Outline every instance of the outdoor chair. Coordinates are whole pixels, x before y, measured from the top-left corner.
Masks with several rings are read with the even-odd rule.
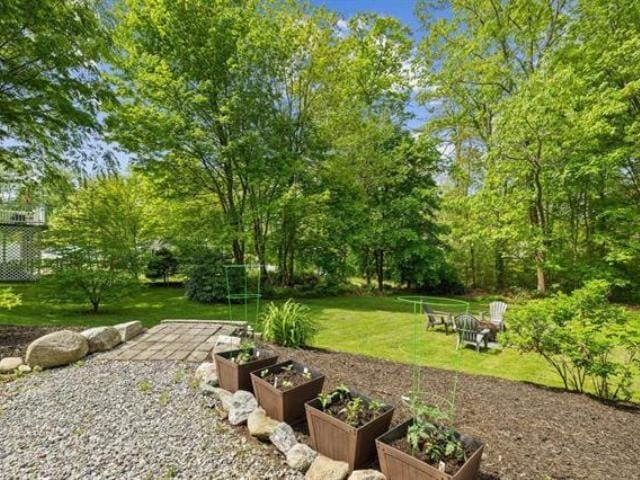
[[[503,318],[508,306],[506,303],[499,301],[490,303],[489,308],[490,310],[488,314],[490,322],[497,326],[501,331],[504,330],[505,326]],[[486,312],[481,312],[481,320],[485,321]]]
[[[488,349],[488,341],[490,333],[490,329],[487,328],[481,329],[478,320],[468,313],[464,313],[456,316],[455,319],[455,325],[457,336],[457,342],[456,349],[459,349],[461,345],[468,344],[474,345],[476,349],[479,353],[482,344],[484,343],[484,347]]]
[[[426,303],[422,303],[422,312],[426,315],[427,319],[427,328],[431,328],[435,327],[436,323],[444,325],[445,330],[445,334],[448,334],[449,328],[454,326],[452,317],[451,313],[445,312],[437,312],[431,309],[431,307]]]

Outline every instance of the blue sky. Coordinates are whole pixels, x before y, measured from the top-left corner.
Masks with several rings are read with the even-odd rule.
[[[312,0],[312,4],[322,5],[336,12],[346,19],[359,12],[369,12],[392,16],[397,18],[410,27],[416,38],[421,36],[418,22],[413,13],[415,0]]]

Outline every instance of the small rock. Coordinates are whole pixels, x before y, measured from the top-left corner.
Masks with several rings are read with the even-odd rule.
[[[119,332],[121,337],[121,341],[124,342],[130,340],[143,332],[143,327],[140,321],[131,321],[127,322],[118,324],[113,327]]]
[[[28,347],[25,359],[25,363],[31,366],[39,365],[43,368],[55,367],[73,363],[81,359],[88,353],[89,347],[86,338],[75,332],[66,330],[62,330],[42,336],[31,343]]]
[[[18,357],[4,357],[0,362],[0,373],[10,373],[21,366],[23,363],[22,358]]]
[[[217,399],[221,405],[222,408],[226,411],[230,410],[233,396],[231,393],[226,390],[208,385],[204,384],[206,385],[201,385],[201,391],[206,395],[211,395]]]
[[[122,342],[121,335],[117,329],[113,327],[97,327],[85,330],[79,333],[87,339],[89,347],[89,353],[105,351],[110,350]]]
[[[26,365],[20,365],[17,370],[20,373],[26,374],[27,373],[31,373],[32,370],[30,366]]]
[[[231,399],[231,404],[228,410],[228,419],[231,424],[235,426],[246,422],[250,413],[254,411],[258,406],[257,402],[254,396],[249,392],[241,390],[237,390],[233,395]]]
[[[289,466],[299,471],[303,472],[307,471],[317,456],[317,452],[305,444],[299,443],[289,449],[286,454],[286,461]]]
[[[248,417],[247,422],[247,426],[250,434],[260,440],[267,441],[269,437],[278,424],[279,422],[268,417],[262,408],[256,408]]]
[[[288,424],[284,422],[280,422],[275,428],[269,437],[270,440],[277,449],[281,452],[285,454],[289,451],[288,450],[298,443],[293,430]]]
[[[196,380],[200,382],[201,388],[203,385],[218,386],[218,380],[216,368],[215,363],[209,362],[203,362],[196,370],[194,376]]]
[[[342,480],[346,479],[349,472],[349,466],[347,463],[330,459],[322,455],[318,455],[305,475],[305,480]]]
[[[366,470],[357,470],[353,471],[348,480],[386,480],[385,475],[379,471],[371,469]]]
[[[461,443],[471,450],[476,450],[482,446],[482,442],[477,438],[469,435],[462,435],[460,439]]]

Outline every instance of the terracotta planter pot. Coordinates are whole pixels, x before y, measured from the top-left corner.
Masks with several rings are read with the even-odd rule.
[[[321,391],[326,377],[315,370],[307,369],[311,374],[311,379],[286,391],[280,390],[260,377],[262,369],[251,372],[251,380],[257,401],[269,417],[290,424],[294,424],[305,419],[305,402],[316,398]],[[281,372],[284,367],[293,364],[293,370],[302,373],[305,368],[302,364],[290,360],[268,367],[269,371],[275,373]]]
[[[475,480],[478,476],[484,444],[480,446],[454,475],[441,472],[435,467],[413,456],[390,445],[394,441],[406,435],[407,431],[413,420],[408,420],[377,439],[376,443],[381,470],[388,480]]]
[[[243,390],[253,392],[250,373],[255,370],[267,367],[276,363],[278,357],[259,349],[260,358],[251,361],[241,365],[230,359],[235,356],[242,350],[234,350],[215,354],[214,358],[220,387],[233,393],[238,390]]]
[[[322,411],[320,402],[317,398],[305,404],[308,427],[312,446],[320,453],[332,459],[348,463],[350,471],[367,466],[375,458],[375,439],[387,431],[390,425],[394,410],[392,406],[385,406],[382,414],[361,427],[356,428]],[[371,401],[365,396],[352,391],[353,397],[361,397],[367,403]]]

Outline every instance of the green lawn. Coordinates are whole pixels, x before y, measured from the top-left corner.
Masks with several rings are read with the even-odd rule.
[[[559,379],[540,357],[533,355],[522,355],[510,349],[484,351],[479,354],[469,348],[455,351],[455,334],[446,335],[441,327],[426,332],[424,316],[413,314],[412,304],[398,301],[395,296],[347,296],[316,299],[302,299],[319,321],[320,331],[314,342],[314,346],[347,352],[364,354],[407,363],[416,362],[423,365],[561,387]],[[10,311],[0,310],[0,323],[26,325],[92,326],[113,324],[130,320],[141,320],[148,328],[163,319],[229,319],[228,305],[205,305],[186,300],[180,288],[147,288],[133,299],[118,305],[106,305],[103,312],[91,314],[86,306],[45,304],[39,298],[37,286],[32,284],[12,285],[14,292],[21,293],[23,304]],[[473,314],[488,308],[486,304],[471,302],[469,308]],[[243,306],[233,306],[233,319],[243,319]],[[459,311],[460,305],[438,306],[439,310]]]

